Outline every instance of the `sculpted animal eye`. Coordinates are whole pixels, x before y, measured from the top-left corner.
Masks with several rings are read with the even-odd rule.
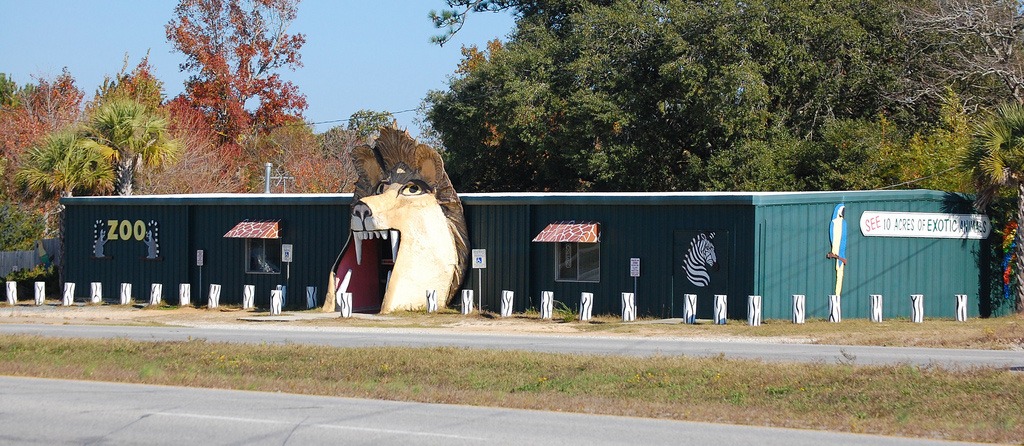
[[[424,193],[425,189],[418,184],[414,182],[410,182],[403,187],[401,191],[402,195],[410,195],[408,196],[416,195],[420,195]]]
[[[384,192],[388,185],[388,183],[384,182],[382,182],[377,185],[375,192],[375,194],[380,194]]]

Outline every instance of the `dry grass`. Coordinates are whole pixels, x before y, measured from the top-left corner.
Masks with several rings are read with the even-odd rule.
[[[0,336],[0,374],[178,385],[536,409],[872,433],[942,439],[1012,443],[1024,441],[1024,380],[1019,372],[985,369],[951,371],[934,367],[807,364],[779,364],[717,358],[623,358],[520,352],[497,352],[447,348],[421,349],[397,348],[342,349],[311,346],[234,345],[197,341],[179,343],[39,338],[27,336]]]
[[[480,331],[499,331],[547,333],[552,332],[565,333],[712,338],[719,337],[736,337],[773,339],[821,344],[986,349],[1024,349],[1024,318],[1013,316],[997,318],[976,318],[963,322],[935,319],[915,324],[906,319],[890,319],[877,324],[865,319],[847,319],[838,324],[820,320],[811,320],[799,325],[784,320],[767,320],[759,327],[750,327],[743,321],[729,320],[727,325],[714,325],[709,320],[693,325],[649,319],[623,324],[618,316],[598,316],[588,322],[539,320],[536,314],[517,314],[510,318],[502,318],[489,314],[464,316],[451,310],[437,314],[429,314],[413,312],[398,313],[386,318],[354,319],[322,319],[304,322],[322,326],[340,326],[406,328],[470,329]]]

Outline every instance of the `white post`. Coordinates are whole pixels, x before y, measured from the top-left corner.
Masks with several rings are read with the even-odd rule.
[[[180,283],[179,286],[179,307],[191,306],[191,287],[190,283]]]
[[[832,294],[834,295],[829,295],[829,321],[835,323],[840,323],[842,319],[841,311],[841,299],[840,295],[836,295]]]
[[[340,318],[350,318],[352,314],[352,293],[348,292],[344,292],[341,290],[337,290],[335,296],[336,306],[340,309]]]
[[[131,304],[132,294],[132,283],[121,283],[119,301],[121,305],[127,305]]]
[[[882,295],[878,294],[870,294],[870,304],[871,316],[870,318],[872,322],[880,323],[883,319],[882,311],[883,299]]]
[[[248,284],[243,286],[243,290],[242,309],[250,309],[254,308],[255,285]],[[275,291],[280,291],[279,289]]]
[[[514,292],[509,290],[501,290],[501,302],[500,313],[501,317],[510,317],[512,313],[513,309]]]
[[[437,298],[436,294],[436,290],[426,290],[427,310],[426,308],[427,313],[432,313],[437,312],[438,308]]]
[[[282,308],[287,306],[288,305],[287,301],[288,297],[287,285],[277,285],[276,289],[281,291],[281,294]],[[254,306],[254,301],[253,303],[253,308]]]
[[[37,281],[34,285],[35,294],[34,299],[35,297],[35,303],[38,307],[38,305],[43,305],[45,300],[45,282]]]
[[[622,322],[628,322],[635,321],[636,317],[635,294],[628,292],[621,293],[622,299]]]
[[[13,281],[6,281],[6,291],[7,303],[10,305],[16,305],[17,299],[17,282]]]
[[[922,323],[924,318],[923,295],[921,294],[912,294],[911,296],[912,312],[911,316],[912,322],[917,323]]]
[[[466,289],[462,290],[461,297],[461,314],[466,315],[470,314],[473,310],[473,306],[474,292],[472,289]]]
[[[221,292],[221,284],[211,284],[209,289],[208,302],[207,308],[210,309],[219,307],[219,300]]]
[[[593,293],[585,292],[581,293],[580,303],[579,320],[582,321],[587,321],[591,320],[592,316],[593,297]]]
[[[70,282],[66,282],[64,288],[62,299],[62,306],[70,306],[73,304],[75,287],[75,283]]]
[[[967,318],[967,294],[955,294],[956,302],[956,320],[959,322],[966,322]]]
[[[271,291],[270,315],[281,315],[282,297],[282,292],[279,288]]]
[[[762,321],[762,296],[758,295],[748,295],[748,325],[753,326],[760,326]]]
[[[793,297],[792,322],[795,324],[805,324],[806,304],[806,299],[805,295],[795,294],[791,296]]]
[[[727,320],[727,295],[714,295],[714,323],[717,325],[725,325]]]
[[[317,304],[316,301],[317,291],[317,287],[313,286],[306,286],[306,293],[307,309],[311,309],[316,308]]]
[[[553,309],[553,291],[542,291],[541,298],[540,319],[552,319]]]
[[[98,304],[102,302],[102,282],[91,282],[90,291],[90,302],[94,304]]]
[[[696,316],[697,294],[684,294],[683,319],[685,324],[696,324]]]
[[[151,293],[149,303],[150,306],[160,306],[162,299],[162,284],[157,283],[153,283],[151,286]]]

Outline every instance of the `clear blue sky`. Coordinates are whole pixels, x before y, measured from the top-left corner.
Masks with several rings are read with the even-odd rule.
[[[461,57],[461,47],[471,45],[483,46],[489,40],[498,38],[504,41],[515,24],[509,13],[485,13],[473,15],[455,39],[442,47],[430,43],[429,38],[438,33],[427,17],[429,10],[445,8],[445,0],[304,0],[299,3],[298,16],[288,31],[306,34],[307,40],[301,51],[303,66],[294,71],[281,71],[282,77],[292,81],[307,98],[309,106],[304,115],[308,122],[342,120],[361,109],[396,112],[416,108],[429,90],[443,89]],[[173,51],[165,36],[165,24],[170,22],[177,0],[0,0],[0,71],[8,74],[19,84],[34,83],[37,77],[54,78],[66,65],[89,100],[106,75],[117,74],[127,52],[132,67],[149,51],[151,63],[169,98],[181,94],[187,74],[180,72],[178,66],[185,57]],[[417,134],[414,111],[395,114],[400,125]],[[321,132],[345,122],[316,125],[316,131]]]

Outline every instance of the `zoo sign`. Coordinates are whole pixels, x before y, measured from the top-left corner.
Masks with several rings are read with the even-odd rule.
[[[991,232],[991,224],[988,216],[981,214],[960,214],[864,211],[860,219],[860,226],[862,234],[869,237],[949,238],[956,239],[974,239],[979,240],[988,238]]]

